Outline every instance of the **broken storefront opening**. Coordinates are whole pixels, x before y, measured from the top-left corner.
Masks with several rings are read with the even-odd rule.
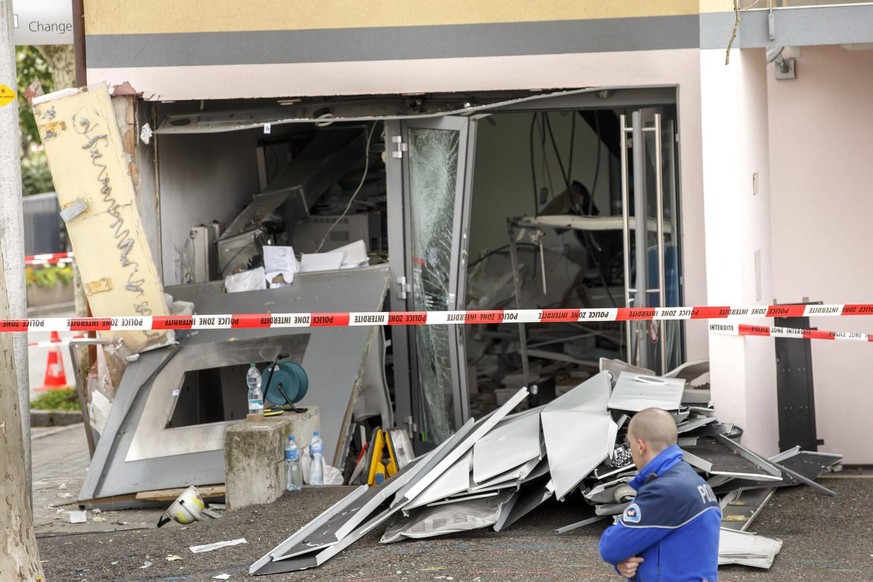
[[[159,205],[139,204],[148,238],[168,295],[190,303],[197,313],[429,310],[680,305],[677,190],[675,89],[605,91],[583,90],[550,94],[445,95],[295,103],[242,109],[236,103],[138,103],[139,115],[155,132],[137,131],[140,189],[155,187]],[[353,423],[405,426],[420,452],[445,441],[466,420],[495,408],[520,385],[536,386],[531,404],[548,401],[596,372],[598,357],[629,358],[661,371],[684,359],[680,322],[624,328],[610,323],[393,327],[383,344],[383,329],[316,331],[294,357],[311,377],[306,403],[321,406],[328,461],[342,467],[351,449],[361,446]],[[104,420],[116,441],[124,433],[125,446],[94,455],[101,465],[85,499],[120,494],[120,489],[100,489],[114,460],[142,462],[136,443],[160,434],[216,432],[245,413],[230,394],[242,384],[239,370],[250,358],[263,365],[290,349],[295,331],[272,334],[286,339],[246,338],[236,331],[180,333],[178,350],[192,357],[145,355],[117,383],[126,403]],[[214,483],[218,476],[211,468],[218,453],[214,435],[178,452],[174,446],[150,455],[205,455],[187,482]],[[327,348],[315,350],[313,342],[334,332],[357,338],[348,346],[326,340]],[[320,375],[340,363],[349,367],[348,376]],[[135,479],[121,489],[169,486]],[[250,345],[255,354],[221,347],[227,341]],[[165,382],[163,398],[148,394]],[[635,206],[647,209],[640,219],[633,215]],[[297,256],[276,252],[289,246]],[[645,281],[646,294],[633,293]]]
[[[257,264],[260,244],[288,244],[297,254],[329,251],[361,239],[372,261],[389,261],[392,276],[385,309],[411,311],[502,308],[521,307],[613,307],[626,305],[678,305],[680,297],[677,242],[678,214],[675,140],[659,137],[677,132],[674,88],[604,91],[584,90],[546,94],[434,95],[244,103],[157,104],[154,118],[161,219],[161,257],[166,280],[199,284]],[[442,328],[391,329],[388,378],[398,420],[424,449],[439,443],[472,414],[488,411],[519,385],[537,384],[544,399],[595,372],[598,356],[646,359],[653,369],[672,368],[684,359],[680,323],[663,323],[664,349],[628,350],[628,334],[620,324],[518,326],[511,324],[471,326],[457,330]],[[516,228],[508,234],[506,222],[543,221],[546,214],[590,217],[585,224]],[[257,181],[257,193],[215,181],[216,166],[233,181]],[[312,185],[302,183],[302,172],[317,167],[330,177]],[[633,297],[636,276],[649,279],[647,296]],[[641,203],[647,211],[638,237],[633,208]],[[653,330],[642,327],[632,331],[631,345],[652,345],[639,339]],[[661,133],[655,134],[653,107],[660,107]],[[639,131],[645,147],[633,149],[633,131]],[[511,270],[510,244],[516,247],[518,266]],[[641,263],[634,249],[643,243],[648,248]],[[217,240],[217,257],[204,252]],[[666,153],[655,157],[657,145]]]

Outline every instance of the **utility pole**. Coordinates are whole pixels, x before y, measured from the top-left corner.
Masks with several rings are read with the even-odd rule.
[[[0,247],[5,265],[6,291],[11,319],[27,319],[22,199],[20,171],[18,101],[17,97],[0,108]],[[29,496],[31,479],[29,382],[26,333],[12,333],[12,352],[14,356],[25,449],[25,463],[28,479],[27,491]],[[0,84],[7,86],[14,92],[17,88],[12,9],[11,0],[0,0]]]
[[[29,396],[27,360],[27,335],[23,333],[0,333],[0,460],[5,476],[0,482],[0,526],[4,539],[0,547],[0,579],[19,582],[44,580],[35,537],[31,502]],[[21,190],[16,66],[13,33],[13,14],[11,0],[0,0],[0,319],[26,319],[22,207]]]

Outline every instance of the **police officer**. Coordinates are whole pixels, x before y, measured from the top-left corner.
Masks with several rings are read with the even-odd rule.
[[[627,439],[638,474],[629,484],[638,494],[618,520],[603,533],[600,542],[600,552],[603,560],[613,565],[623,577],[641,582],[660,581],[669,582],[696,581],[713,582],[717,580],[718,545],[721,513],[717,500],[710,487],[682,458],[682,452],[677,445],[676,426],[671,414],[656,408],[649,408],[636,414],[628,426]]]

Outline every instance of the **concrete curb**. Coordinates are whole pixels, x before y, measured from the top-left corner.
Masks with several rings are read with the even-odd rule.
[[[37,410],[31,410],[31,427],[40,427],[63,426],[82,423],[83,420],[81,411],[59,411]]]

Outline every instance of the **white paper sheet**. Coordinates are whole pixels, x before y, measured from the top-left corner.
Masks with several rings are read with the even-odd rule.
[[[341,252],[325,252],[327,253],[307,254],[302,254],[300,264],[300,272],[309,272],[331,270],[336,270],[340,268],[343,262],[345,254]]]

